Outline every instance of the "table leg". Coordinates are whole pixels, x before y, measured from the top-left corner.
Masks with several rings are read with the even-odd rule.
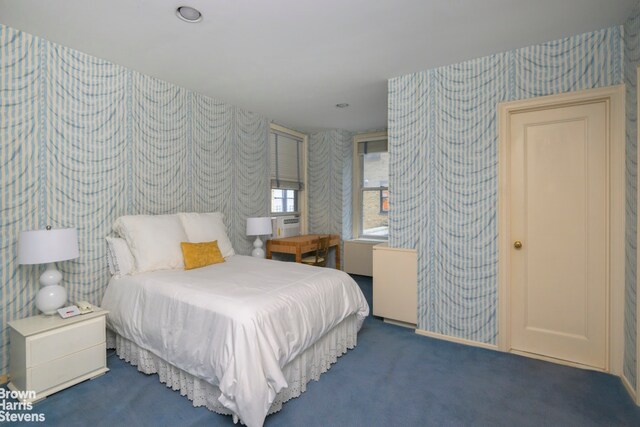
[[[335,248],[336,248],[335,253],[335,257],[336,269],[339,270],[341,269],[340,249],[340,243],[338,243]]]
[[[266,259],[272,259],[271,242],[270,240],[267,240],[266,245]]]
[[[301,263],[301,258],[302,260],[301,253],[301,248],[299,245],[296,249],[295,260],[296,263]]]

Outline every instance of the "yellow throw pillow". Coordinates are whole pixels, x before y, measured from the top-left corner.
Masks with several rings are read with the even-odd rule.
[[[181,247],[184,260],[185,270],[193,269],[224,262],[225,260],[221,253],[217,241],[197,243],[181,242]]]

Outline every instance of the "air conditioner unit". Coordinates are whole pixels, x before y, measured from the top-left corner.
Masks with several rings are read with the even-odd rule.
[[[300,218],[296,216],[281,216],[272,218],[272,231],[273,229],[272,239],[288,237],[300,235]]]

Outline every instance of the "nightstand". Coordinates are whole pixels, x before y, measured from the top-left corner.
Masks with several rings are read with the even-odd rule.
[[[10,378],[9,389],[15,391],[34,391],[36,396],[26,397],[23,401],[33,402],[88,379],[92,379],[108,371],[106,364],[106,330],[105,319],[108,311],[96,307],[94,312],[65,319],[57,315],[50,316],[40,315],[9,322],[10,332]]]

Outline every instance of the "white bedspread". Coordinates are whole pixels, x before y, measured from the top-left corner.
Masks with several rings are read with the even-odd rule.
[[[114,331],[183,370],[216,386],[222,391],[219,401],[250,427],[262,425],[271,404],[278,392],[287,385],[282,373],[284,366],[344,319],[355,313],[362,322],[369,312],[369,307],[357,284],[345,273],[337,270],[235,255],[223,263],[188,271],[158,271],[110,280],[101,306],[109,311],[108,324]]]

